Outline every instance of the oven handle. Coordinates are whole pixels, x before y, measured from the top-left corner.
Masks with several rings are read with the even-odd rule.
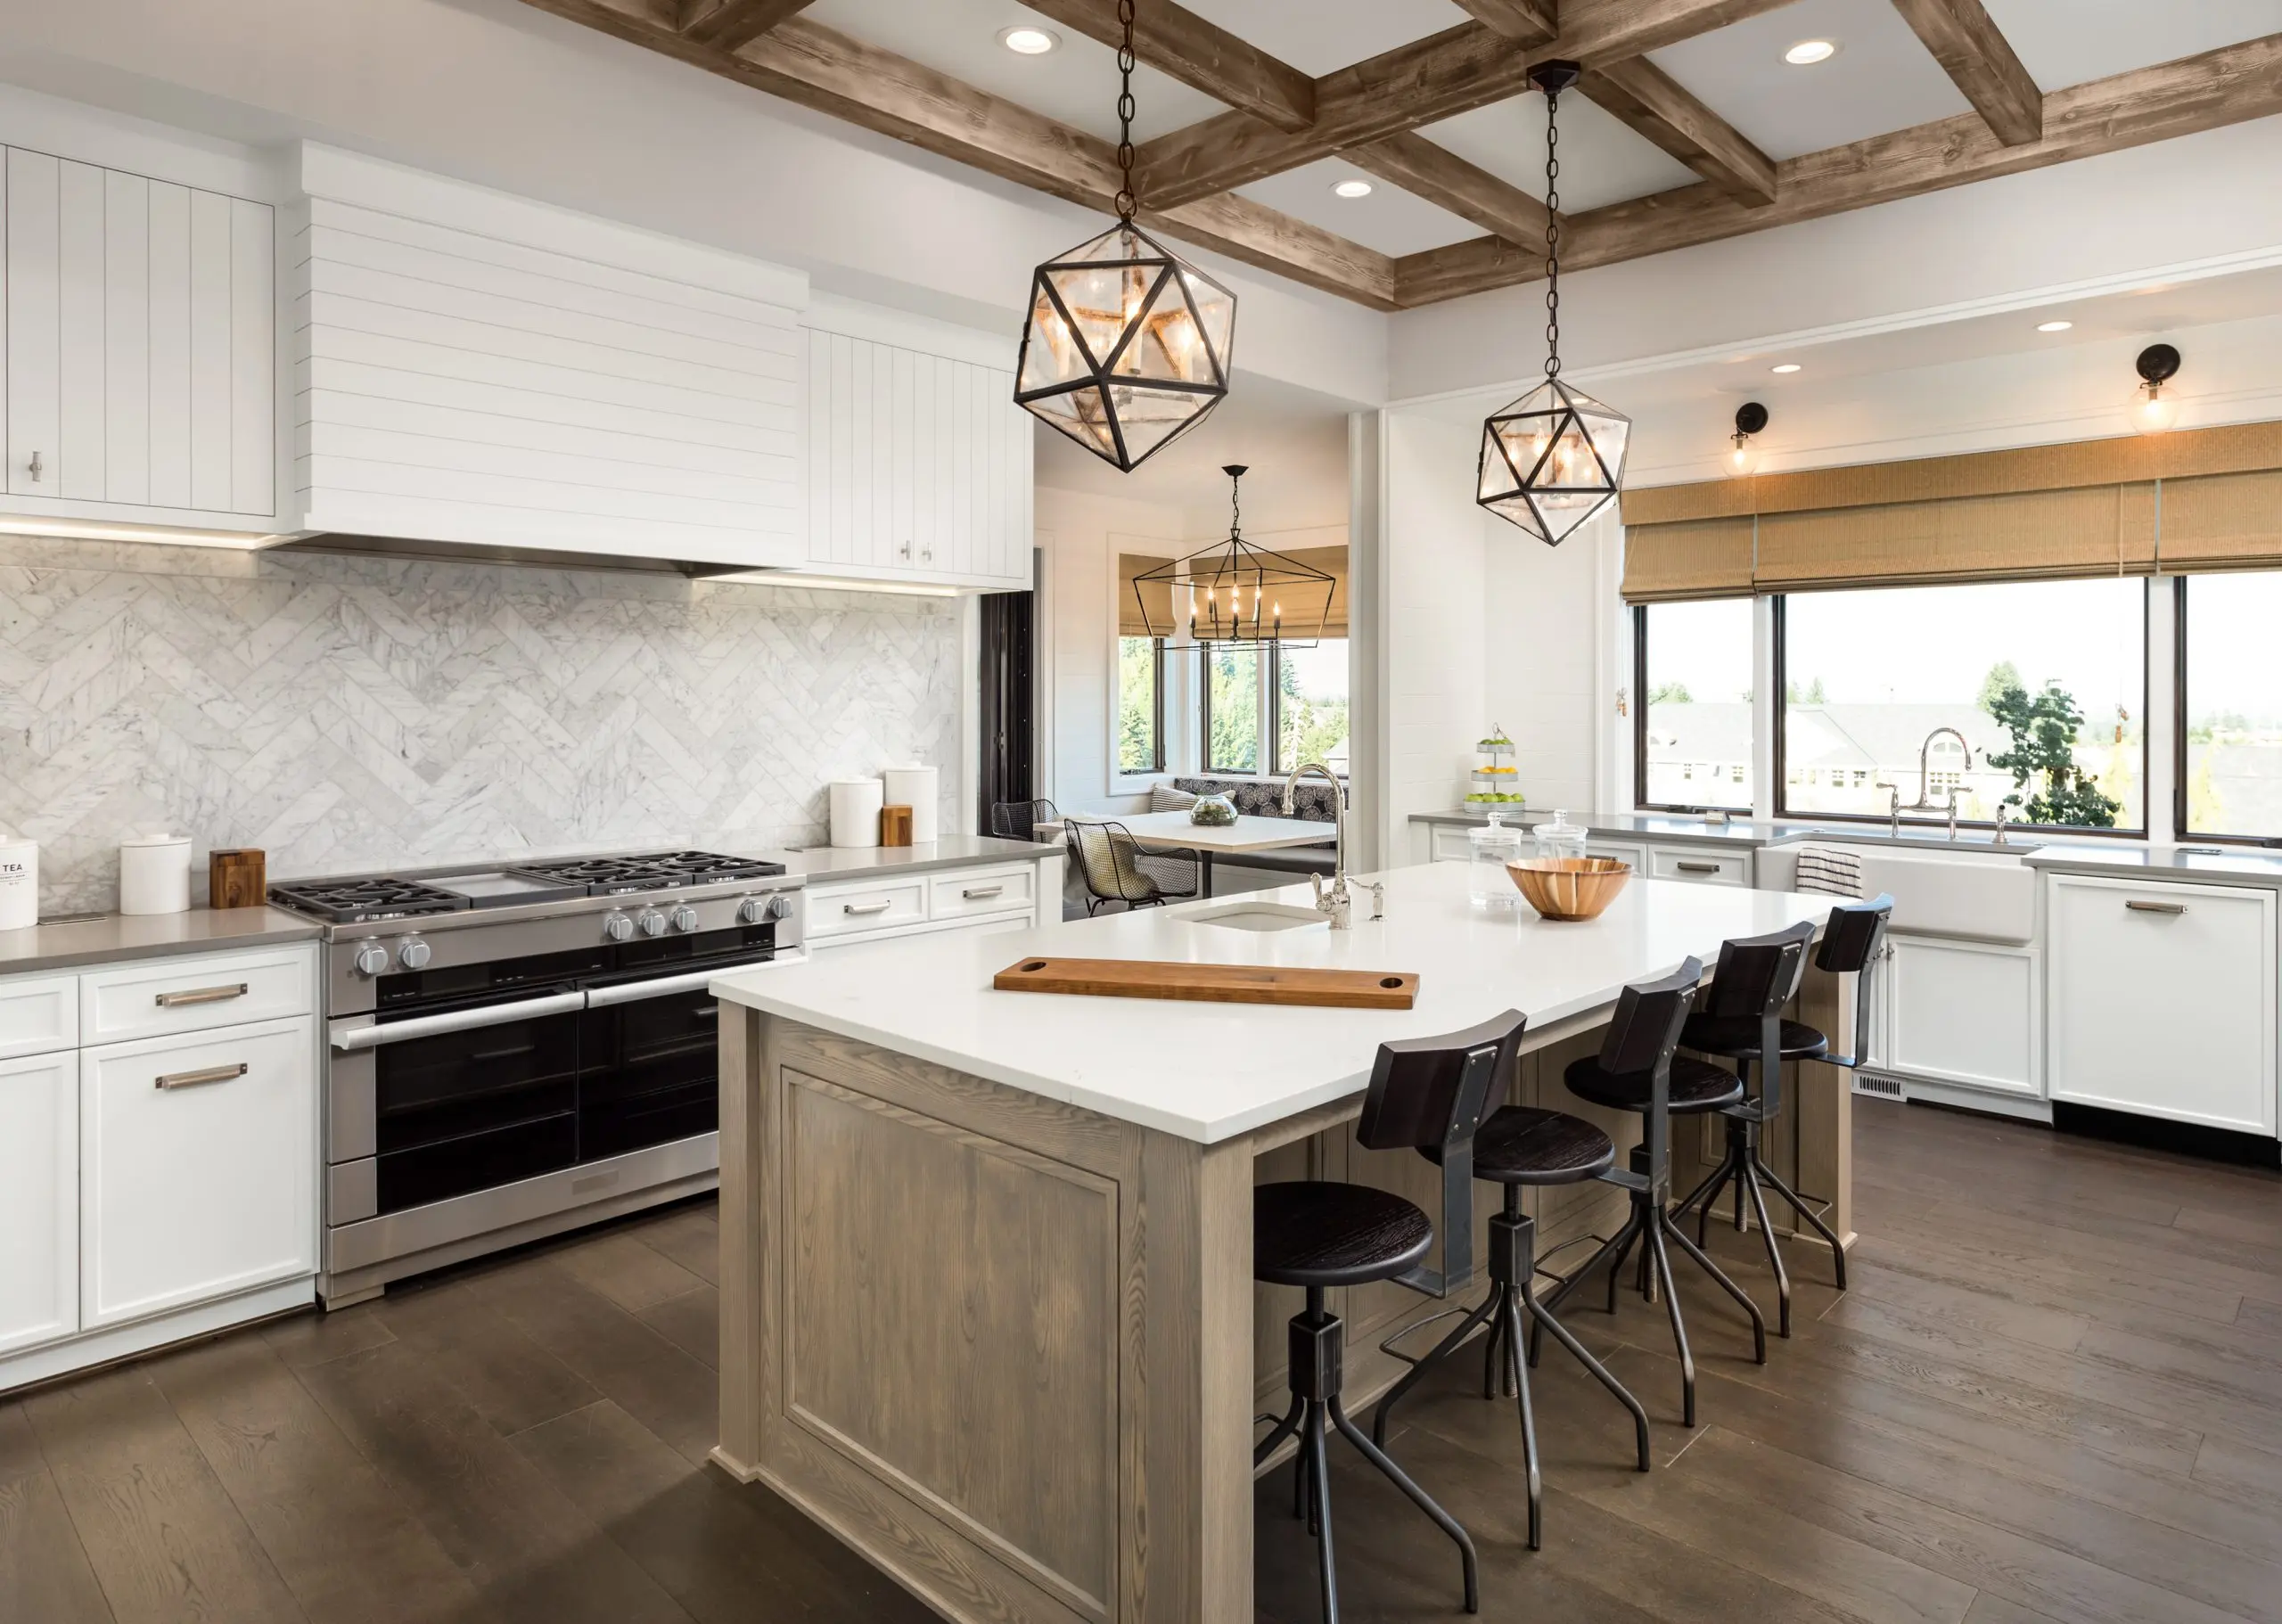
[[[789,948],[768,959],[720,965],[706,970],[590,989],[587,995],[588,1008],[600,1008],[614,1006],[653,997],[704,989],[713,980],[722,975],[806,962],[806,952]]]
[[[505,1004],[405,1020],[383,1025],[365,1025],[341,1029],[337,1023],[329,1038],[331,1049],[340,1053],[353,1053],[422,1038],[481,1029],[523,1020],[579,1012],[587,1005],[587,993],[571,992]]]

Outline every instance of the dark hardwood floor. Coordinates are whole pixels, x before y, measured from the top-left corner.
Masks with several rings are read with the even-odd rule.
[[[1811,1247],[1793,1245],[1798,1329],[1754,1367],[1741,1318],[1677,1259],[1702,1375],[1700,1428],[1679,1427],[1678,1375],[1662,1311],[1628,1294],[1613,1320],[1584,1292],[1567,1320],[1640,1394],[1656,1422],[1656,1471],[1629,1471],[1629,1423],[1572,1364],[1550,1349],[1536,1385],[1547,1487],[1545,1550],[1528,1553],[1513,1407],[1480,1399],[1478,1361],[1459,1359],[1399,1412],[1391,1452],[1472,1530],[1482,1550],[1484,1618],[1578,1620],[1909,1620],[1913,1624],[2282,1620],[2282,1177],[2073,1139],[1990,1118],[1858,1103],[1859,1247],[1843,1299]],[[790,1620],[895,1624],[933,1617],[772,1496],[702,1466],[714,1419],[715,1213],[696,1203],[469,1268],[357,1308],[240,1333],[0,1403],[0,1621],[381,1621]],[[1332,1483],[1345,1612],[1355,1620],[1460,1617],[1453,1553],[1393,1489],[1336,1445]],[[1289,1624],[1317,1616],[1314,1557],[1279,1470],[1260,1488],[1261,1616]],[[1766,1301],[1755,1238],[1714,1226],[1713,1249]]]

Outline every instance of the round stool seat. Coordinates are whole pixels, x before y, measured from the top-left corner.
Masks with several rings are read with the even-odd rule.
[[[1422,1261],[1432,1246],[1432,1228],[1425,1212],[1400,1196],[1367,1185],[1309,1180],[1260,1185],[1254,1192],[1254,1276],[1260,1282],[1301,1287],[1338,1287],[1391,1278]]]
[[[1733,1073],[1705,1061],[1678,1055],[1671,1063],[1669,1105],[1671,1115],[1702,1114],[1716,1111],[1744,1098],[1743,1082]],[[1609,1108],[1634,1112],[1647,1111],[1653,1079],[1646,1072],[1619,1076],[1603,1070],[1597,1056],[1588,1056],[1572,1063],[1564,1072],[1564,1085],[1578,1097]]]
[[[1493,1112],[1476,1130],[1473,1172],[1477,1179],[1507,1185],[1549,1185],[1588,1181],[1613,1166],[1615,1147],[1608,1135],[1594,1125],[1574,1115],[1535,1107],[1506,1106]],[[1421,1152],[1440,1166],[1440,1147],[1428,1147]]]
[[[1681,1042],[1685,1046],[1702,1053],[1732,1058],[1757,1058],[1761,1037],[1760,1021],[1747,1017],[1728,1019],[1691,1015],[1684,1026]],[[1779,1024],[1780,1057],[1785,1059],[1814,1059],[1827,1054],[1828,1041],[1823,1032],[1800,1022],[1784,1019]]]

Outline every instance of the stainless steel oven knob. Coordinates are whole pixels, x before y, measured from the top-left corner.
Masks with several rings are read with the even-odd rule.
[[[653,908],[644,908],[638,917],[637,923],[642,934],[651,937],[657,937],[663,934],[667,927],[667,920],[664,915]]]
[[[675,907],[670,916],[670,923],[675,931],[682,932],[693,932],[696,931],[699,921],[696,910],[687,904]]]
[[[768,917],[768,900],[759,897],[748,897],[741,903],[738,914],[738,922],[748,924],[759,923]]]
[[[365,943],[357,949],[354,956],[353,966],[357,972],[367,978],[376,978],[387,970],[391,960],[385,947],[376,941]]]
[[[398,961],[406,971],[417,971],[423,968],[431,962],[431,949],[429,944],[417,938],[410,938],[402,941],[398,949]]]
[[[605,917],[603,927],[605,937],[610,941],[621,943],[630,939],[634,933],[634,922],[622,912],[613,911]]]

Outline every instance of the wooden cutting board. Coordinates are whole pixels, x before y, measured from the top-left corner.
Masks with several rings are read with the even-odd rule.
[[[996,974],[993,986],[999,990],[1185,1001],[1395,1010],[1412,1009],[1420,980],[1416,973],[1156,961],[1133,961],[1040,956],[1019,960]]]

